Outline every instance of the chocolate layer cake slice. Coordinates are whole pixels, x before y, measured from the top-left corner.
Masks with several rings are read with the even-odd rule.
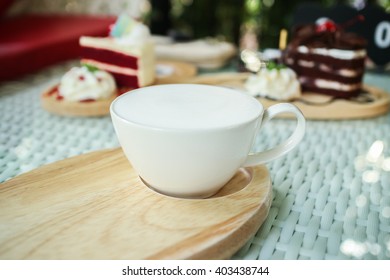
[[[304,92],[313,92],[325,94],[341,98],[348,98],[356,96],[361,92],[362,86],[362,79],[364,74],[366,53],[366,43],[365,39],[353,33],[346,32],[329,20],[320,19],[316,24],[310,24],[298,27],[294,32],[292,36],[292,40],[287,47],[283,55],[283,62],[294,70],[297,74]]]

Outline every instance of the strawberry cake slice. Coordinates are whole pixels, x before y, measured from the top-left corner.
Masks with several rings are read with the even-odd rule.
[[[154,44],[148,27],[141,23],[134,20],[128,16],[121,15],[111,30],[109,37],[92,37],[82,36],[79,41],[82,52],[82,57],[81,62],[94,66],[102,70],[109,72],[114,78],[118,87],[136,88],[151,85],[155,79],[155,53]]]

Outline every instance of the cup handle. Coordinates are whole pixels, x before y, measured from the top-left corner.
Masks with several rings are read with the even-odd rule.
[[[292,135],[286,140],[273,148],[268,150],[252,154],[249,154],[246,160],[243,165],[243,167],[252,166],[261,164],[266,163],[273,160],[278,158],[284,155],[293,149],[302,139],[305,133],[305,125],[306,121],[301,111],[295,106],[289,103],[278,103],[280,104],[273,105],[266,109],[263,114],[262,121],[257,130],[257,132],[268,122],[272,119],[277,115],[283,113],[293,113],[297,120],[296,128]]]

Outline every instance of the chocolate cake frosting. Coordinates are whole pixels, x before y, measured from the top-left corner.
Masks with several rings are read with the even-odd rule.
[[[362,80],[364,72],[366,53],[366,40],[356,34],[347,32],[329,20],[325,19],[321,19],[315,24],[308,24],[297,27],[293,32],[291,40],[283,54],[283,62],[296,72],[304,92],[315,92],[330,95],[341,98],[348,98],[356,96],[361,92]]]
[[[295,28],[292,35],[294,37],[289,45],[291,47],[296,47],[300,45],[305,45],[312,48],[330,48],[346,50],[357,50],[366,48],[366,40],[362,37],[354,33],[346,32],[341,29],[336,29],[330,28],[330,30],[323,30],[315,24],[309,24],[307,25],[302,25]]]

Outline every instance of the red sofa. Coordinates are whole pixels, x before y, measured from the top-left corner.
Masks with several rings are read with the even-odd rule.
[[[11,2],[10,0],[0,0],[0,82],[7,80],[18,78],[25,74],[31,73],[50,65],[69,59],[77,58],[80,54],[80,50],[78,42],[80,36],[84,35],[95,36],[106,36],[109,31],[109,26],[114,23],[116,18],[112,16],[108,17],[101,16],[81,15],[22,15],[15,17],[7,17],[1,16],[1,10],[7,9],[7,5],[2,6],[2,3]]]

